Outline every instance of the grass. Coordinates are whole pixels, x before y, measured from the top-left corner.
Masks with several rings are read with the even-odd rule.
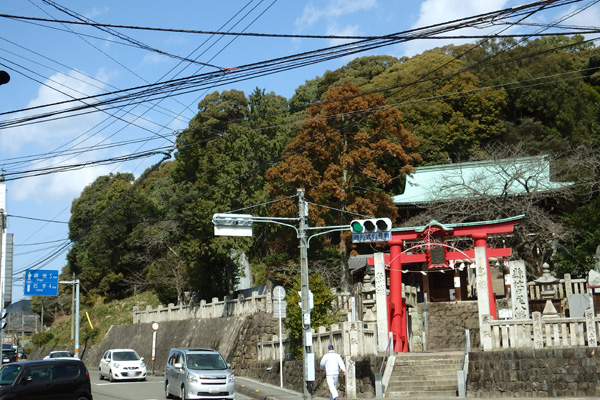
[[[147,305],[155,307],[161,304],[155,294],[151,292],[144,292],[122,300],[107,302],[97,301],[92,307],[80,305],[80,343],[94,344],[98,342],[104,337],[108,330],[113,325],[129,324],[133,323],[133,307],[137,306],[141,309],[145,309]],[[43,346],[54,346],[59,347],[72,345],[73,341],[71,338],[71,316],[64,316],[55,320],[53,324],[47,332],[51,333],[54,337]]]

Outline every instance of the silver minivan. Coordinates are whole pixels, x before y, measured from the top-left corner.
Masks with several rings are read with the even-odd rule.
[[[212,398],[235,399],[235,391],[234,374],[230,371],[230,366],[217,350],[198,348],[172,348],[165,366],[165,396],[169,399],[175,397],[183,399],[199,399]]]

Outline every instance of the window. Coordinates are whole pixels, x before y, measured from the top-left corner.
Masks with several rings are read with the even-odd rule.
[[[66,364],[61,365],[55,365],[53,371],[53,379],[69,379],[76,378],[79,374],[79,369],[77,365],[73,364]]]
[[[52,378],[52,366],[40,366],[36,367],[32,367],[27,369],[24,374],[22,379],[26,379],[30,378],[34,382],[41,382],[50,381]]]

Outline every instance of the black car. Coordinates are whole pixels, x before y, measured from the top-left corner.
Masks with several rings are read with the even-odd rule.
[[[12,347],[13,346],[8,343],[2,343],[2,364],[5,364],[17,361],[18,360],[17,353],[16,349]]]
[[[58,400],[92,400],[91,386],[89,372],[81,360],[74,358],[72,359],[51,359],[31,361],[20,361],[4,365],[0,371],[0,400],[18,399],[22,400],[52,398]]]

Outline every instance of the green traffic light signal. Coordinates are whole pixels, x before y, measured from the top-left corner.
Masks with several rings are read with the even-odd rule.
[[[359,221],[352,221],[351,226],[352,231],[355,232],[362,232],[363,230],[363,226],[361,222]]]

